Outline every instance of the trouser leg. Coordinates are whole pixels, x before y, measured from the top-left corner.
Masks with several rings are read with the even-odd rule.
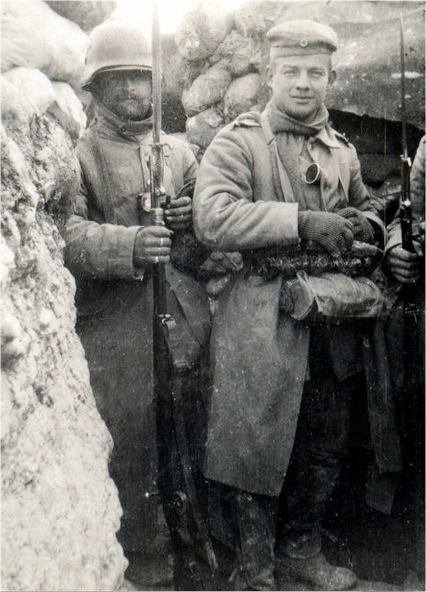
[[[340,470],[341,461],[347,454],[350,434],[352,401],[356,388],[356,382],[352,377],[343,381],[338,381],[334,374],[328,349],[327,334],[316,331],[312,336],[310,355],[310,371],[311,379],[305,384],[292,456],[284,487],[284,498],[288,513],[288,517],[283,534],[283,551],[292,557],[313,556],[321,550],[321,538],[320,531],[327,504],[334,489]]]
[[[318,356],[311,365],[311,380],[305,386],[303,394],[295,442],[283,492],[287,513],[287,519],[281,533],[279,546],[277,551],[278,567],[280,577],[304,581],[315,585],[315,589],[338,590],[349,590],[356,584],[356,576],[351,570],[330,565],[321,553],[321,528],[327,505],[338,479],[341,461],[347,452],[350,432],[351,406],[355,385],[353,380],[338,382],[333,373],[326,348],[324,348],[325,355]]]
[[[233,519],[233,532],[235,539],[236,565],[231,578],[234,590],[274,590],[274,551],[276,516],[276,499],[239,490],[231,490],[229,497]]]
[[[337,480],[339,472],[338,468],[328,468],[305,464],[300,458],[293,465],[293,481],[289,486],[285,497],[288,515],[288,520],[284,529],[281,551],[288,556],[295,558],[313,557],[319,553],[322,545],[321,534],[321,527],[327,505]]]
[[[326,508],[339,476],[341,461],[346,454],[349,436],[351,396],[351,385],[330,380],[325,384],[309,384],[305,389],[293,453],[284,488],[284,497],[288,514],[288,519],[284,529],[284,552],[292,557],[313,556],[321,550],[321,527]]]

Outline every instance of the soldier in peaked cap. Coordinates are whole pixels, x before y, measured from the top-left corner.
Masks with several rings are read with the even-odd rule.
[[[321,553],[321,525],[325,509],[337,481],[340,463],[347,449],[351,422],[350,404],[364,375],[360,335],[354,322],[320,325],[294,319],[279,306],[283,277],[265,278],[253,272],[250,257],[254,250],[271,247],[284,248],[311,240],[330,254],[349,249],[355,239],[368,243],[383,239],[382,223],[370,203],[370,196],[361,179],[360,166],[354,147],[330,127],[324,102],[326,91],[336,76],[331,66],[331,54],[337,47],[337,37],[332,28],[309,20],[287,22],[268,31],[271,61],[266,75],[272,96],[263,113],[244,113],[218,134],[208,148],[201,163],[194,197],[194,227],[199,239],[210,247],[243,252],[244,268],[221,297],[213,324],[212,351],[214,372],[204,475],[227,491],[236,523],[236,568],[233,574],[235,590],[273,590],[275,570],[323,590],[350,590],[357,582],[355,574],[348,569],[332,566]],[[286,503],[288,519],[276,538],[278,498]]]

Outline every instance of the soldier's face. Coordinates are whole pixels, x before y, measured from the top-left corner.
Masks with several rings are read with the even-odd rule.
[[[130,70],[118,70],[103,73],[96,78],[92,87],[92,91],[106,107],[118,116],[124,119],[139,121],[145,118],[149,115],[151,107],[152,85],[151,75],[148,71]]]
[[[316,54],[317,55],[289,56],[276,58],[271,65],[268,76],[268,83],[272,91],[273,100],[278,108],[292,117],[302,121],[306,121],[314,117],[325,98],[328,85],[334,80],[335,73],[331,69],[330,55]]]

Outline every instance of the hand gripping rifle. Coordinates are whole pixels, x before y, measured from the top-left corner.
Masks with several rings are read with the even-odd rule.
[[[408,443],[408,447],[417,450],[413,438],[413,426],[417,425],[419,410],[416,403],[419,395],[418,391],[420,387],[419,370],[420,366],[419,341],[420,337],[418,324],[419,312],[417,305],[413,301],[412,286],[402,286],[403,324],[404,399],[407,401],[403,420],[405,437]],[[405,52],[403,19],[401,14],[400,19],[401,98],[402,147],[401,162],[401,188],[399,209],[402,241],[402,246],[404,250],[414,253],[412,229],[412,209],[410,189],[410,182],[411,160],[408,155],[405,98]]]
[[[166,284],[166,267],[164,263],[155,263],[153,268],[154,323],[153,330],[154,364],[154,392],[156,405],[159,460],[159,489],[176,556],[184,563],[195,590],[205,590],[197,553],[203,553],[213,577],[217,568],[217,562],[209,534],[200,506],[195,483],[185,420],[184,389],[192,365],[180,345],[179,328],[173,316],[168,312]],[[153,69],[152,77],[153,91],[153,138],[150,163],[151,218],[155,225],[164,225],[164,206],[170,201],[163,186],[163,145],[161,141],[161,45],[158,6],[154,0],[153,5],[152,37]]]

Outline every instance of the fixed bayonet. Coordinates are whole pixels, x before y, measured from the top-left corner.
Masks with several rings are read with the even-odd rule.
[[[164,210],[162,206],[165,199],[165,192],[163,186],[163,146],[161,142],[161,126],[162,122],[161,115],[162,104],[161,89],[161,41],[158,8],[157,3],[153,1],[152,36],[153,68],[152,71],[152,112],[153,118],[150,166],[151,216],[152,220],[155,225],[164,225]],[[161,262],[154,264],[153,272],[154,292],[154,302],[155,314],[160,315],[166,315],[166,295],[165,264]]]
[[[406,98],[405,79],[405,56],[404,27],[402,15],[400,17],[400,40],[401,82],[400,86],[401,92],[401,113],[402,135],[402,153],[400,157],[401,163],[401,183],[400,206],[400,219],[402,238],[402,246],[406,251],[414,252],[412,237],[412,211],[410,189],[410,182],[411,160],[408,155],[407,138],[406,111],[405,98]]]

